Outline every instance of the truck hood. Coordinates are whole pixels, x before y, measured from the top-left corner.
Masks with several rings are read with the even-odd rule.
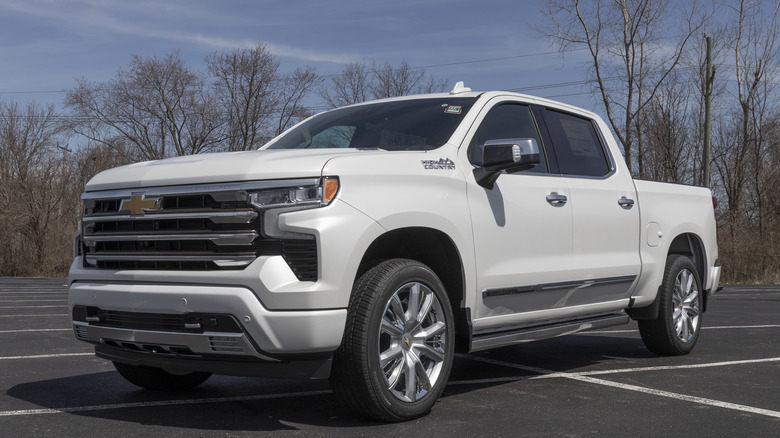
[[[191,155],[155,161],[141,162],[104,171],[92,178],[86,186],[86,191],[92,191],[148,187],[276,179],[304,178],[320,176],[324,165],[331,159],[336,157],[361,153],[378,153],[373,151],[350,149],[325,149],[317,151],[307,150],[262,150]]]

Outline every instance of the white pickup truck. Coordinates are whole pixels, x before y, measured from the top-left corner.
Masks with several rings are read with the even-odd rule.
[[[473,92],[459,83],[450,93],[387,99],[327,111],[304,121],[256,151],[196,155],[130,165],[100,173],[87,184],[69,279],[69,307],[76,338],[94,344],[97,356],[111,361],[126,380],[143,387],[161,390],[191,389],[213,374],[330,379],[338,399],[366,416],[390,422],[424,416],[444,389],[456,350],[466,353],[638,320],[643,343],[655,354],[688,354],[699,336],[708,296],[718,289],[720,275],[712,197],[706,188],[633,180],[605,123],[596,114],[556,102],[507,92]]]

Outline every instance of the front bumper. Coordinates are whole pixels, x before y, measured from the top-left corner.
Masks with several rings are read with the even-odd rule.
[[[340,344],[346,319],[346,309],[291,311],[270,311],[263,306],[252,291],[243,287],[182,284],[140,284],[81,282],[71,283],[69,294],[69,310],[74,319],[74,331],[78,339],[98,345],[98,355],[128,363],[171,368],[171,359],[178,369],[204,370],[205,364],[194,365],[198,362],[209,362],[208,371],[220,374],[249,374],[226,365],[222,371],[218,363],[243,362],[287,363],[291,360],[327,358]],[[193,325],[187,330],[164,326],[157,328],[139,321],[154,319],[154,315],[174,317],[180,316],[185,323],[189,315],[206,315],[206,320],[217,319],[216,314],[234,322],[215,329],[205,325],[198,329]],[[118,315],[109,321],[102,316],[102,311],[110,311]]]

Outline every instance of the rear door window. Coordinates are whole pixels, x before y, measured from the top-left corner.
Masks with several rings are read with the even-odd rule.
[[[604,148],[592,120],[548,109],[544,111],[546,124],[552,140],[561,174],[568,175],[598,177],[607,175],[611,170]]]

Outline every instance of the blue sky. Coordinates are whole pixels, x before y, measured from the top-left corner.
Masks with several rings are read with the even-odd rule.
[[[463,79],[473,90],[513,89],[583,80],[585,76],[585,52],[561,55],[531,31],[531,24],[539,22],[541,1],[521,0],[493,1],[397,0],[393,1],[353,0],[302,1],[198,0],[0,0],[0,99],[33,100],[59,105],[64,97],[62,91],[75,86],[74,78],[83,77],[93,81],[103,81],[113,77],[118,68],[129,64],[133,55],[162,57],[176,49],[193,68],[203,70],[203,57],[212,52],[265,43],[286,71],[308,65],[316,67],[320,74],[336,73],[348,62],[362,61],[397,64],[404,60],[414,67],[427,66],[427,73],[454,82]],[[529,93],[595,109],[585,86],[537,88]]]

